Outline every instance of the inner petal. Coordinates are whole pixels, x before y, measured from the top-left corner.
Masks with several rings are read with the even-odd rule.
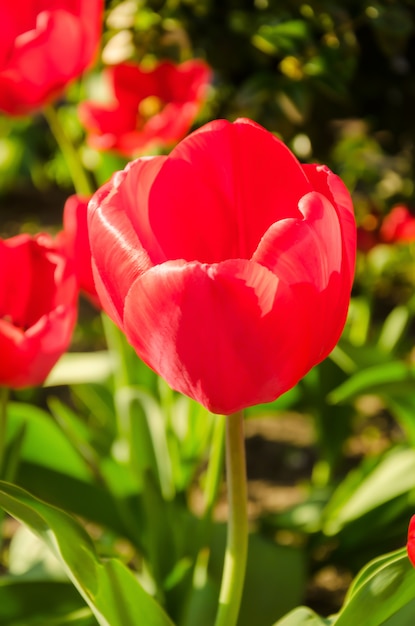
[[[155,236],[167,259],[197,260],[201,262],[213,263],[232,258],[250,258],[266,230],[275,222],[288,217],[301,218],[298,203],[302,196],[312,190],[310,184],[296,159],[285,146],[272,135],[253,123],[238,122],[233,124],[222,120],[207,125],[180,143],[163,165],[151,188],[148,206],[149,221]]]
[[[2,301],[0,311],[1,318],[19,328],[26,329],[30,327],[52,307],[54,296],[54,279],[55,265],[49,259],[46,252],[36,242],[21,236],[2,242],[0,249],[0,264],[2,268],[0,275],[0,287],[2,295]],[[17,267],[19,272],[19,279],[15,276]]]

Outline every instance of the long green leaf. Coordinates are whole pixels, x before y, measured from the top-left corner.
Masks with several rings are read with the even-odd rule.
[[[390,555],[388,559],[382,558],[367,566],[359,576],[353,592],[338,615],[334,626],[349,626],[353,624],[364,624],[364,626],[381,626],[390,618],[401,611],[404,606],[413,601],[415,585],[415,570],[406,555],[406,550],[402,549]]]
[[[91,472],[85,463],[67,440],[64,435],[48,413],[31,404],[10,402],[7,407],[8,417],[8,436],[11,441],[25,424],[26,431],[21,451],[20,461],[25,461],[43,466],[86,481],[91,481]]]
[[[86,609],[84,602],[74,586],[67,582],[47,580],[37,580],[20,578],[2,577],[0,581],[0,624],[10,626],[17,624],[45,623],[48,618],[56,620],[57,624],[64,621],[64,616],[75,611]]]
[[[172,626],[171,621],[152,597],[145,592],[131,571],[116,559],[110,559],[104,562],[99,559],[89,536],[78,522],[66,513],[37,499],[27,492],[11,484],[0,482],[0,505],[11,515],[26,525],[46,542],[63,564],[69,577],[93,612],[100,626],[135,626],[142,624],[148,626]]]
[[[357,519],[368,512],[405,493],[410,491],[414,488],[415,458],[415,450],[409,449],[395,449],[388,453],[365,475],[363,469],[359,468],[349,474],[334,494],[324,513],[324,532],[328,535],[333,535],[340,531],[342,527],[351,521]]]
[[[331,392],[328,397],[329,402],[335,404],[349,401],[358,395],[365,393],[380,393],[383,395],[389,392],[413,393],[415,378],[415,368],[407,365],[401,361],[390,362],[360,370],[346,381]]]
[[[332,623],[330,620],[323,618],[319,616],[313,611],[307,607],[300,607],[292,611],[277,622],[272,626],[327,626]]]

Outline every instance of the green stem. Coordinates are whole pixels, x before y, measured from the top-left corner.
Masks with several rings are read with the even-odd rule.
[[[215,626],[235,626],[238,618],[245,576],[248,546],[247,490],[246,470],[243,425],[243,412],[240,411],[226,417],[226,460],[228,495],[228,523],[227,542],[218,609]]]
[[[213,432],[211,450],[206,477],[204,493],[204,505],[203,520],[209,524],[212,516],[212,512],[216,502],[219,489],[221,482],[223,466],[223,457],[225,434],[225,419],[221,416],[216,416]]]
[[[117,365],[114,374],[116,388],[119,388],[130,385],[130,377],[128,363],[129,359],[128,358],[125,336],[112,320],[104,313],[101,313],[101,319],[107,347],[117,355]]]
[[[208,467],[205,480],[203,510],[199,532],[199,549],[194,568],[193,587],[201,587],[206,583],[210,551],[209,547],[212,525],[213,510],[216,503],[219,490],[221,483],[223,466],[225,431],[225,420],[227,419],[222,416],[215,416],[216,420],[214,425]]]
[[[84,197],[90,196],[94,191],[80,159],[78,152],[69,138],[64,128],[54,107],[51,105],[44,108],[44,114],[48,122],[49,126],[64,157],[70,172],[73,183],[77,194]]]
[[[7,428],[7,407],[9,396],[9,388],[5,387],[0,387],[0,476],[4,474],[5,466],[6,440]]]

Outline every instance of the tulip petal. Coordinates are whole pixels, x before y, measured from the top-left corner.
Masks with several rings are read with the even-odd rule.
[[[141,100],[149,96],[156,96],[161,98],[162,94],[161,90],[166,86],[158,79],[160,72],[159,65],[152,71],[147,71],[140,66],[130,63],[121,63],[107,70],[107,75],[111,84],[116,100],[122,105],[135,107],[136,111]]]
[[[336,307],[332,314],[339,320],[339,324],[343,324],[347,315],[348,304],[353,283],[355,269],[357,242],[357,236],[353,205],[351,196],[342,180],[326,166],[309,164],[303,166],[305,173],[316,190],[326,196],[336,210],[341,228],[343,262],[338,289],[339,296],[336,301]],[[337,342],[339,334],[335,328],[332,334],[327,333],[326,344],[333,342],[333,346]]]
[[[21,235],[0,241],[0,265],[3,269],[0,273],[0,291],[3,295],[0,310],[0,315],[13,320],[14,325],[23,328],[30,326],[46,312],[54,307],[55,291],[50,289],[50,285],[55,283],[55,275],[60,265],[65,262],[54,250],[52,240],[46,235],[41,235],[36,238],[25,235]],[[20,279],[17,284],[15,270],[19,266]],[[42,276],[42,281],[37,280],[37,276]]]
[[[63,230],[57,235],[56,240],[59,247],[67,258],[71,260],[76,277],[80,288],[84,293],[97,308],[100,308],[99,299],[97,295],[92,272],[91,257],[91,253],[88,232],[88,213],[87,213],[89,198],[76,195],[72,195],[66,200],[63,213]]]
[[[1,44],[0,57],[4,60],[0,65],[0,108],[14,115],[24,114],[42,105],[57,95],[68,83],[79,75],[92,61],[98,46],[102,23],[103,0],[89,0],[85,2],[71,0],[49,3],[28,2],[24,8],[17,4],[8,7],[7,14],[0,25]]]
[[[19,21],[13,8],[4,3],[3,2],[0,27],[0,71],[6,63],[15,42],[16,36],[19,31]],[[19,15],[27,13],[20,10]]]
[[[76,302],[72,302],[72,306],[58,306],[55,310],[44,316],[31,328],[25,333],[0,319],[0,353],[3,357],[0,361],[0,380],[2,385],[6,385],[12,388],[18,388],[42,384],[52,368],[68,347],[77,317],[77,311]]]
[[[151,229],[146,221],[145,201],[146,191],[145,187],[132,187],[129,178],[129,167],[125,171],[119,172],[93,196],[88,205],[88,222],[94,278],[98,295],[108,315],[122,328],[122,322],[125,296],[136,277],[152,265],[150,258],[143,245],[149,244],[154,249]],[[156,160],[142,159],[135,167],[140,171],[153,170],[154,166],[159,167]],[[143,211],[134,213],[132,209],[136,208],[138,195],[142,190]],[[141,239],[139,240],[132,224],[132,219],[137,221]],[[139,180],[144,184],[147,179],[144,174]]]
[[[127,296],[124,313],[124,326],[127,337],[139,355],[175,389],[192,397],[214,412],[228,414],[244,407],[272,400],[295,384],[305,372],[309,360],[308,345],[303,322],[309,311],[295,299],[292,290],[265,267],[245,260],[230,260],[216,265],[203,265],[198,263],[170,262],[153,268],[136,280]]]
[[[341,179],[336,175],[326,166],[322,165],[306,164],[303,168],[314,189],[326,196],[337,211],[342,230],[343,250],[344,258],[346,263],[345,272],[348,281],[352,281],[355,269],[356,249],[356,227],[352,200],[349,192]]]
[[[13,72],[12,76],[17,80],[14,85],[16,104],[21,99],[24,104],[35,105],[41,103],[43,99],[52,95],[64,85],[75,75],[82,70],[83,35],[79,21],[77,17],[65,11],[58,10],[52,13],[40,13],[36,30],[26,32],[19,36],[8,62],[8,69]],[[10,84],[10,94],[13,95],[13,78]],[[23,88],[27,91],[22,98],[21,92]]]
[[[299,163],[282,142],[256,124],[241,120],[233,124],[222,119],[208,124],[185,139],[173,150],[154,183],[151,196],[150,217],[154,232],[167,257],[173,259],[197,260],[210,263],[219,262],[231,257],[250,258],[255,250],[263,234],[275,221],[288,217],[300,217],[297,207],[300,198],[312,189]],[[215,233],[221,236],[206,237],[207,232]],[[169,192],[166,202],[166,188]]]
[[[0,292],[2,295],[0,305],[0,318],[10,319],[14,325],[16,320],[24,320],[28,302],[30,301],[31,281],[31,276],[32,272],[31,268],[30,255],[31,240],[29,235],[23,234],[7,240],[0,240]],[[14,271],[15,267],[19,267],[20,277],[19,283],[16,278]]]
[[[33,238],[26,235],[21,235],[0,241],[0,291],[2,295],[0,303],[0,384],[16,388],[41,384],[61,354],[68,348],[77,314],[77,284],[71,263],[59,253],[49,235],[41,234]]]
[[[115,146],[117,142],[117,136],[129,132],[130,128],[135,126],[137,117],[137,109],[125,105],[111,104],[106,106],[100,105],[96,105],[90,102],[81,102],[78,108],[79,117],[81,121],[91,132],[91,145],[102,149],[106,148],[109,149]]]
[[[163,60],[150,69],[131,63],[121,63],[105,71],[105,78],[114,99],[105,106],[88,102],[81,103],[79,110],[81,120],[89,131],[88,141],[92,146],[102,150],[113,149],[128,157],[155,146],[169,146],[184,136],[189,129],[205,96],[211,73],[209,66],[201,60],[196,59],[177,64]],[[157,102],[154,110],[147,112],[140,109],[140,103],[148,98]]]
[[[338,215],[335,209],[328,199],[320,193],[312,192],[303,197],[299,203],[299,207],[304,216],[303,220],[288,219],[276,223],[268,230],[253,256],[253,260],[265,266],[273,272],[282,280],[291,286],[297,295],[299,302],[303,301],[310,310],[305,322],[309,328],[308,333],[314,345],[312,352],[313,356],[318,355],[319,361],[333,348],[333,337],[338,337],[343,328],[347,309],[343,302],[344,298],[349,298],[351,285],[343,289],[342,278],[344,255],[342,247],[342,235]]]
[[[415,567],[415,515],[413,515],[410,520],[408,529],[407,544],[407,551],[408,557],[414,567]]]

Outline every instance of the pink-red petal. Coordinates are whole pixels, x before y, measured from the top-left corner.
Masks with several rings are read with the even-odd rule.
[[[43,105],[55,97],[72,80],[78,77],[92,62],[98,47],[102,23],[103,0],[90,0],[86,3],[68,1],[59,2],[22,3],[26,6],[8,7],[5,23],[0,26],[0,34],[3,29],[9,30],[0,47],[0,108],[13,115],[25,114]]]
[[[415,515],[411,518],[408,529],[407,544],[407,551],[408,557],[415,568]]]
[[[0,384],[15,388],[39,385],[43,383],[53,366],[68,347],[77,318],[77,308],[75,304],[69,307],[61,306],[47,316],[46,315],[31,329],[26,333],[14,327],[7,328],[7,323],[0,319],[0,352],[3,356],[0,360]]]
[[[231,260],[215,265],[203,265],[198,263],[170,262],[153,268],[136,280],[127,296],[124,314],[124,326],[127,337],[140,356],[175,389],[192,397],[214,412],[228,414],[244,407],[272,400],[295,384],[305,372],[308,359],[308,346],[302,322],[307,313],[307,303],[297,302],[290,288],[263,266],[245,260]]]
[[[168,170],[172,169],[173,176],[183,185],[191,166],[192,177],[199,182],[199,188],[208,188],[216,194],[218,208],[212,224],[213,232],[221,233],[227,243],[220,256],[214,255],[215,263],[230,257],[250,258],[257,247],[262,236],[273,223],[281,219],[299,216],[297,206],[301,197],[312,189],[299,163],[282,142],[259,126],[247,120],[239,120],[233,124],[224,120],[219,120],[206,125],[182,141],[172,152],[162,174],[169,181]],[[189,237],[199,237],[203,234],[189,231]],[[169,258],[189,258],[189,256],[176,254]],[[206,263],[206,258],[192,257]],[[205,219],[213,219],[208,214]],[[220,215],[226,215],[226,220]]]
[[[89,202],[88,209],[88,227],[90,234],[90,244],[93,261],[92,265],[96,289],[101,302],[109,316],[122,328],[124,300],[132,283],[138,275],[152,266],[148,253],[143,247],[134,230],[122,199],[129,194],[128,189],[119,190],[120,183],[129,173],[125,171],[116,174],[111,181],[99,189]]]
[[[336,210],[327,198],[320,193],[312,192],[300,199],[299,208],[303,215],[303,220],[287,219],[276,223],[267,231],[252,259],[266,266],[295,291],[299,301],[308,301],[309,314],[304,321],[307,326],[312,348],[310,356],[313,361],[320,360],[333,348],[343,328],[347,309],[342,303],[342,277],[344,258],[341,228]],[[351,286],[346,293],[349,298]],[[338,302],[340,306],[336,316]]]
[[[345,270],[345,274],[349,282],[352,282],[355,270],[356,250],[356,227],[352,200],[349,192],[341,179],[330,170],[327,166],[321,165],[306,164],[303,168],[314,189],[327,197],[338,213],[340,224],[341,222],[344,257],[346,265]]]

